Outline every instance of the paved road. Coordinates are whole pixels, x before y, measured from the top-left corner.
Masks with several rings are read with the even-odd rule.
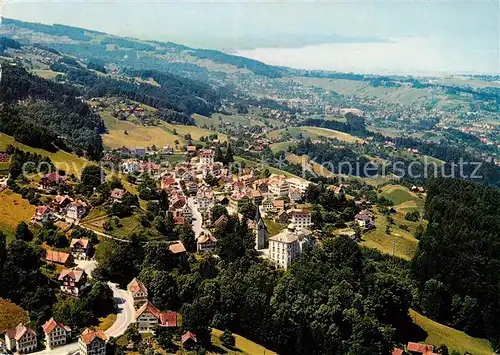
[[[195,197],[189,197],[188,200],[188,205],[191,209],[193,213],[193,219],[194,217],[193,224],[193,230],[195,234],[196,239],[201,233],[203,229],[202,228],[202,217],[201,213],[198,209],[198,205],[195,202]]]
[[[116,284],[108,283],[113,292],[113,295],[118,308],[117,318],[113,325],[109,329],[104,332],[109,337],[117,337],[123,335],[127,328],[133,321],[135,317],[135,312],[133,300],[131,296],[128,291],[124,290],[118,288]]]
[[[116,284],[109,282],[107,283],[113,292],[113,296],[118,309],[116,321],[114,323],[105,333],[109,337],[117,337],[123,335],[126,330],[135,317],[135,311],[133,303],[133,299],[129,293],[125,290],[119,289]],[[62,355],[73,354],[78,351],[78,343],[76,342],[50,350],[41,351],[33,354],[40,355]],[[97,265],[97,261],[86,261],[76,260],[75,262],[78,266],[86,271],[90,277],[90,275]]]

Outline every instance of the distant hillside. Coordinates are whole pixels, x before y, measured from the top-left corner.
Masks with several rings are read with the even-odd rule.
[[[53,36],[45,39],[46,43],[59,51],[73,53],[77,51],[80,55],[98,57],[107,61],[112,60],[135,69],[153,69],[166,70],[165,63],[159,63],[159,56],[167,54],[173,59],[180,59],[172,57],[173,53],[182,56],[191,56],[200,60],[207,59],[217,63],[232,65],[237,68],[246,69],[257,75],[273,78],[280,77],[282,73],[282,69],[251,59],[227,54],[216,50],[196,49],[170,42],[148,41],[142,41],[137,39],[112,36],[101,32],[75,27],[57,24],[49,25],[27,22],[3,17],[1,28],[14,36],[16,28]],[[26,31],[17,31],[23,42],[34,43],[35,36],[31,37]],[[178,61],[163,57],[162,62],[172,61],[174,67]],[[143,52],[139,59],[133,50]],[[158,66],[152,65],[154,62]],[[186,68],[185,70],[196,68]]]

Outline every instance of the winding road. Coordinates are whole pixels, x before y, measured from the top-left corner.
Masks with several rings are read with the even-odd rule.
[[[105,331],[105,333],[108,338],[113,337],[118,337],[124,334],[129,325],[132,323],[135,317],[135,310],[132,296],[130,295],[128,291],[120,289],[115,283],[107,282],[112,291],[117,310],[117,316],[116,320],[110,328]],[[49,350],[37,352],[31,354],[44,355],[62,355],[73,354],[79,351],[77,342]],[[84,261],[76,260],[75,262],[78,266],[86,271],[89,276],[97,265],[97,261]]]

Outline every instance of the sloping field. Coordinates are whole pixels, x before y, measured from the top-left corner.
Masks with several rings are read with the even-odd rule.
[[[318,87],[327,90],[334,91],[341,94],[350,95],[356,95],[362,97],[375,97],[389,102],[410,105],[421,98],[425,97],[429,95],[429,89],[418,89],[405,86],[388,88],[381,86],[376,87],[372,86],[367,82],[353,80],[341,79],[315,78],[296,77],[291,79],[304,85]]]
[[[8,300],[0,299],[0,333],[3,333],[8,330],[13,329],[20,323],[25,323],[29,321],[28,314],[20,307]]]
[[[493,349],[489,341],[485,339],[475,338],[468,335],[463,332],[438,323],[424,316],[413,310],[410,310],[410,315],[414,322],[428,333],[428,337],[425,339],[425,343],[437,346],[443,344],[447,345],[450,352],[455,351],[462,353],[468,353],[476,355],[489,355],[494,354]]]
[[[239,354],[256,355],[261,354],[276,355],[276,353],[252,341],[237,334],[233,334],[235,341],[235,349],[228,349],[222,346],[220,343],[219,337],[223,332],[220,330],[213,328],[212,331],[212,343],[216,346],[220,347],[227,351],[226,354]]]
[[[324,128],[308,126],[301,126],[299,127],[292,127],[271,131],[267,133],[268,138],[273,139],[277,139],[283,137],[298,138],[300,134],[303,138],[318,139],[322,137],[334,139],[334,138],[347,143],[363,142],[363,139],[354,136],[346,133],[334,130]]]
[[[54,153],[38,148],[34,148],[21,143],[15,141],[13,137],[0,133],[0,150],[3,150],[9,144],[14,146],[24,151],[35,153],[39,154],[43,156],[49,157],[54,164],[57,169],[64,170],[68,174],[74,174],[78,177],[84,166],[92,163],[84,159],[78,157],[70,153],[60,150]]]
[[[407,188],[403,186],[399,185],[387,185],[382,188],[382,192],[380,195],[392,201],[397,209],[408,209],[413,208],[422,209],[425,203],[425,199],[417,194],[411,191]]]
[[[347,133],[342,132],[325,128],[317,127],[303,126],[299,128],[301,128],[307,132],[320,136],[328,138],[333,138],[349,143],[364,142],[364,140],[358,137],[356,137]]]
[[[110,149],[118,148],[125,146],[129,148],[141,148],[150,147],[154,145],[159,148],[168,145],[175,146],[176,139],[180,146],[185,146],[189,143],[184,138],[184,134],[191,134],[192,141],[197,141],[203,136],[208,136],[212,134],[217,134],[219,138],[224,141],[228,138],[224,135],[195,126],[174,125],[168,123],[162,122],[157,126],[143,126],[127,121],[121,121],[111,116],[108,112],[105,111],[100,113],[108,129],[108,133],[102,135],[104,145]]]
[[[28,201],[22,198],[21,195],[14,193],[8,189],[0,192],[0,231],[4,232],[10,240],[18,224],[22,221],[28,222],[35,212],[35,206],[30,205]]]

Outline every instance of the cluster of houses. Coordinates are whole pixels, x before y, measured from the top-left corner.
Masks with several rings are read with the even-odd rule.
[[[84,269],[76,267],[72,267],[74,264],[74,260],[89,260],[93,255],[94,249],[90,239],[72,239],[70,245],[71,253],[61,252],[63,251],[47,250],[45,252],[45,260],[50,263],[64,266],[64,268],[58,276],[61,291],[68,295],[78,297],[88,286],[88,276]]]
[[[148,299],[148,293],[147,289],[141,281],[135,278],[126,286],[133,299],[136,311],[134,321],[139,332],[143,333],[147,332],[148,333],[154,332],[156,327],[163,327],[174,328],[178,327],[178,316],[176,312],[160,312]],[[193,346],[197,343],[196,335],[188,330],[181,338],[182,347],[189,348]]]
[[[49,204],[38,206],[31,220],[32,223],[40,223],[47,221],[63,220],[68,223],[74,224],[78,224],[81,219],[85,216],[88,211],[89,207],[85,202],[73,199],[73,198],[67,195],[57,195]],[[40,182],[40,189],[47,192],[53,192],[58,190],[62,185],[66,184],[66,179],[62,176],[54,172],[43,176]]]
[[[38,347],[38,342],[37,333],[32,329],[20,323],[15,329],[9,330],[4,334],[5,342],[0,341],[0,353],[2,353],[2,349],[10,352],[22,354],[30,353],[36,351]],[[86,329],[78,336],[78,346],[80,355],[106,355],[106,344],[108,339],[102,330],[96,330]],[[70,343],[72,339],[72,332],[71,328],[51,318],[42,327],[45,337],[44,336],[46,350],[52,350],[56,348]]]

